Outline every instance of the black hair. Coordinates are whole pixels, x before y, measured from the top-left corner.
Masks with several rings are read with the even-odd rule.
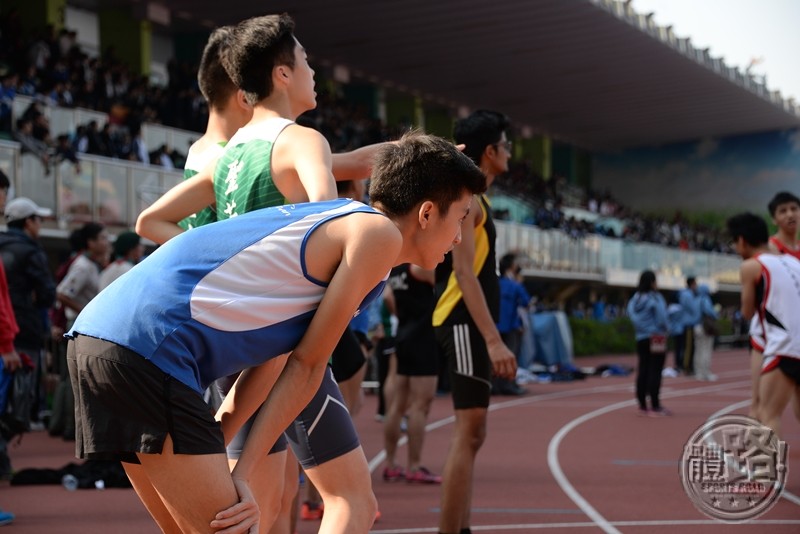
[[[242,21],[234,27],[227,49],[222,52],[220,59],[231,80],[242,90],[248,103],[254,105],[270,95],[273,89],[272,72],[275,66],[284,65],[294,69],[296,41],[294,37],[294,22],[290,16],[285,14],[255,17]]]
[[[446,215],[452,203],[458,200],[466,191],[473,194],[483,193],[486,188],[486,179],[480,169],[450,142],[444,139],[412,130],[395,143],[388,144],[381,149],[375,160],[369,187],[370,203],[379,205],[388,215],[401,216],[408,213],[423,201],[429,200],[436,204],[442,216]]]
[[[487,110],[476,110],[467,117],[456,121],[453,134],[456,144],[465,144],[464,153],[471,158],[476,165],[480,165],[481,158],[487,146],[497,144],[501,140],[503,132],[507,131],[510,125],[508,117],[499,112]]]
[[[507,253],[500,258],[499,265],[499,269],[500,273],[504,275],[514,264],[516,260],[516,255],[513,253]]]
[[[737,240],[741,236],[749,246],[757,247],[765,245],[769,239],[769,231],[765,220],[759,216],[749,212],[745,212],[734,216],[728,219],[726,223],[728,234],[732,240]]]
[[[637,292],[643,293],[648,292],[654,291],[654,285],[656,281],[656,276],[654,272],[650,270],[646,270],[641,273],[639,281],[637,288]]]
[[[237,89],[221,62],[220,56],[229,44],[233,30],[233,26],[224,26],[214,30],[210,36],[202,55],[198,70],[197,78],[200,91],[207,102],[210,108],[221,110],[232,93],[234,93]]]
[[[800,199],[796,196],[789,192],[783,191],[777,193],[768,204],[768,209],[771,216],[774,217],[778,207],[783,204],[794,203],[800,207]]]
[[[81,227],[75,236],[75,242],[72,241],[72,234],[70,237],[71,245],[74,247],[79,247],[74,250],[85,250],[88,246],[88,242],[91,240],[97,239],[98,235],[106,228],[103,225],[95,222],[88,222]]]

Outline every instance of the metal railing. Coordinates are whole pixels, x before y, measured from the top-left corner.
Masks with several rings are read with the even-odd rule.
[[[165,192],[182,180],[182,173],[157,167],[96,156],[79,155],[80,169],[67,160],[46,171],[40,160],[31,154],[20,154],[19,143],[0,141],[0,167],[10,178],[16,196],[27,196],[39,204],[53,210],[59,228],[67,229],[71,224],[94,220],[110,226],[133,228],[138,214]],[[496,220],[498,234],[497,245],[498,256],[512,250],[524,254],[529,262],[528,267],[535,270],[596,276],[612,270],[639,272],[646,269],[676,277],[691,275],[737,285],[740,260],[737,256],[684,250],[593,235],[577,239],[558,229],[545,230],[531,225]]]
[[[691,275],[714,280],[726,284],[738,284],[740,260],[738,256],[725,254],[683,250],[647,243],[641,243],[594,235],[576,239],[558,229],[544,230],[534,226],[497,220],[497,251],[499,255],[507,251],[515,251],[522,254],[529,262],[528,268],[544,271],[559,271],[572,273],[599,274],[612,270],[639,272],[649,270],[674,277],[681,278]]]
[[[97,156],[79,155],[79,166],[66,160],[46,170],[40,159],[31,154],[21,154],[18,143],[0,141],[0,167],[9,177],[14,189],[14,195],[29,197],[41,206],[52,209],[59,228],[66,229],[73,223],[80,223],[92,220],[111,226],[132,228],[140,212],[165,192],[182,180],[182,173],[152,166]]]

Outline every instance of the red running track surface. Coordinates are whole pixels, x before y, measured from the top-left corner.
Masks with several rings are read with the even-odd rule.
[[[712,367],[719,376],[717,383],[701,382],[689,377],[663,379],[662,402],[675,414],[668,418],[638,418],[633,397],[633,377],[590,377],[582,381],[528,385],[529,394],[523,397],[493,397],[486,441],[477,459],[472,514],[472,532],[505,533],[541,532],[706,533],[800,533],[800,425],[788,409],[783,420],[783,439],[789,443],[789,473],[785,496],[768,512],[751,523],[733,525],[716,522],[697,511],[684,492],[678,470],[683,447],[694,430],[716,412],[746,413],[750,394],[748,354],[742,350],[715,352]],[[85,490],[69,492],[58,486],[13,487],[0,485],[0,507],[18,515],[7,531],[17,533],[145,533],[158,531],[131,489]],[[382,425],[375,420],[376,397],[369,394],[356,423],[373,475],[373,486],[382,513],[372,532],[383,534],[437,532],[440,487],[403,483],[382,481]],[[63,466],[73,460],[73,444],[40,432],[26,435],[21,445],[10,450],[15,469]],[[441,474],[452,432],[452,409],[449,397],[437,397],[432,408],[423,456],[425,466]],[[635,364],[634,356],[580,358],[577,365],[594,366],[606,363]],[[316,533],[319,522],[300,521],[297,534]],[[400,447],[397,459],[404,463],[406,448]]]

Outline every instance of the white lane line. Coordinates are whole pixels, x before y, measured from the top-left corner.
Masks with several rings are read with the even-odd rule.
[[[622,392],[633,389],[630,382],[620,384],[612,385],[596,386],[591,388],[579,390],[568,390],[533,396],[527,396],[506,401],[500,402],[493,402],[488,409],[489,412],[531,404],[549,400],[567,398],[588,395],[597,393]],[[368,463],[370,473],[373,473],[377,468],[386,459],[386,451],[382,448]],[[426,432],[434,430],[455,422],[455,416],[449,416],[430,423],[425,428]],[[407,437],[403,436],[398,442],[398,448],[407,443]]]
[[[593,522],[563,522],[561,523],[525,523],[519,524],[497,525],[471,526],[472,531],[478,531],[493,532],[507,530],[561,529],[566,528],[587,528],[596,529],[597,525]],[[615,526],[622,527],[638,527],[651,526],[655,527],[676,526],[721,526],[721,521],[709,520],[657,520],[635,521],[616,521],[611,523]],[[427,527],[415,528],[371,530],[369,534],[416,534],[437,532],[437,528]],[[753,520],[747,521],[747,525],[781,526],[786,525],[800,525],[800,520]]]
[[[502,402],[492,403],[489,407],[489,411],[493,411],[536,403],[549,400],[582,396],[600,393],[611,393],[631,391],[634,386],[629,382],[613,385],[597,386],[585,389],[560,391],[547,394],[525,397]],[[385,461],[386,455],[385,449],[382,449],[367,463],[371,474]],[[430,532],[438,532],[437,528],[422,528],[420,529],[407,529],[380,531],[370,531],[374,534],[380,534]],[[430,423],[426,427],[426,432],[440,428],[454,422],[455,416],[449,416]],[[672,397],[674,393],[679,393],[687,389],[672,389],[684,384],[680,383],[671,383],[666,387],[662,389],[662,397]],[[719,373],[719,377],[728,377],[732,378],[748,374],[750,373],[736,370]],[[738,383],[720,384],[720,386],[739,387],[749,383]],[[398,447],[407,444],[407,439],[404,435],[398,442]],[[541,526],[531,526],[522,528],[547,528],[548,523]],[[501,526],[487,528],[488,530],[505,528]],[[557,526],[560,524],[550,523],[555,528],[564,528]],[[587,523],[587,526],[596,526],[596,523]],[[475,531],[480,527],[470,527]],[[564,523],[564,525],[574,525],[571,523]]]
[[[613,524],[606,519],[575,489],[564,474],[558,458],[558,449],[565,436],[572,430],[581,424],[592,419],[616,410],[636,405],[637,401],[634,399],[611,404],[588,413],[574,419],[562,427],[551,440],[548,447],[548,464],[552,473],[560,487],[575,504],[607,534],[621,534],[619,530],[615,528]],[[705,393],[710,393],[736,387],[750,382],[739,382],[734,383],[685,389],[667,393],[661,396],[671,398],[689,396]]]
[[[749,398],[748,400],[732,404],[712,414],[708,419],[710,420],[720,416],[748,406],[752,402]],[[800,497],[788,491],[785,488],[781,493],[781,497],[799,506],[800,506]]]

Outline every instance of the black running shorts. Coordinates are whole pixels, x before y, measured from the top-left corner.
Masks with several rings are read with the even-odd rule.
[[[491,390],[491,364],[486,346],[482,336],[475,325],[470,322],[440,326],[435,328],[439,349],[446,359],[450,375],[454,409],[485,408],[489,406]]]
[[[366,360],[359,339],[351,329],[347,328],[334,349],[331,359],[331,364],[334,378],[338,382],[343,382],[353,377],[360,368],[365,364]]]
[[[72,387],[75,394],[76,426],[76,455],[83,459],[116,460],[131,463],[139,463],[136,453],[161,454],[167,433],[172,437],[174,454],[221,454],[225,452],[223,435],[220,426],[200,393],[168,375],[143,357],[113,343],[86,336],[79,336],[68,343],[67,360]]]
[[[800,359],[789,357],[779,357],[779,361],[777,367],[789,378],[795,382],[795,384],[800,385]]]

